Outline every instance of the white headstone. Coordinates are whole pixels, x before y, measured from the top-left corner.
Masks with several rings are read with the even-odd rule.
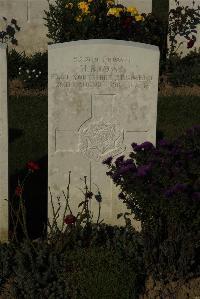
[[[7,241],[8,237],[8,202],[3,199],[8,199],[8,127],[7,104],[7,46],[0,43],[0,241]]]
[[[141,15],[141,13],[145,13],[147,14],[152,12],[152,0],[116,0],[115,3],[117,4],[121,4],[127,7],[136,7],[136,8]]]
[[[197,30],[197,34],[195,33],[190,34],[191,39],[193,34],[194,35],[196,36],[196,41],[193,47],[188,49],[187,46],[188,41],[186,38],[179,35],[178,34],[176,38],[177,42],[177,48],[178,46],[177,53],[179,53],[179,55],[182,51],[182,57],[187,55],[190,51],[195,49],[196,47],[197,51],[200,47],[200,24],[198,24],[196,30]],[[179,6],[184,7],[184,9],[187,5],[190,8],[198,9],[198,5],[200,8],[200,0],[179,0]],[[178,8],[176,3],[175,0],[169,0],[169,10]],[[179,46],[181,47],[178,47],[180,42],[182,42],[184,43]],[[170,47],[170,43],[168,38],[168,44]],[[199,11],[200,13],[200,10]]]
[[[84,40],[52,45],[48,46],[48,69],[49,75],[48,82],[48,185],[51,190],[53,202],[56,210],[57,196],[60,196],[62,210],[65,203],[65,199],[62,190],[67,191],[68,177],[68,172],[72,171],[71,175],[69,203],[74,214],[76,214],[78,205],[84,198],[80,188],[84,191],[84,182],[80,180],[87,176],[88,188],[97,195],[97,184],[102,195],[101,219],[110,224],[125,224],[123,219],[117,219],[117,214],[126,210],[125,205],[117,198],[120,191],[106,174],[109,169],[101,162],[109,156],[117,157],[124,154],[127,159],[132,149],[132,142],[140,143],[146,141],[150,141],[155,144],[156,138],[157,100],[158,89],[159,55],[158,47],[135,42],[114,40],[99,40]],[[98,214],[98,204],[94,197],[91,202],[91,208],[94,213],[95,222]],[[49,219],[52,220],[52,210],[49,192]]]

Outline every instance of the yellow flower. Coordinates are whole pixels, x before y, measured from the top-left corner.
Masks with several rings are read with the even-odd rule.
[[[81,8],[82,12],[87,13],[89,13],[89,8],[88,3],[83,1],[84,2],[79,2],[78,6],[80,10]]]
[[[119,14],[122,10],[123,12],[123,8],[119,8],[115,7],[117,8],[110,8],[108,11],[107,15],[110,16],[108,15],[113,15],[117,17],[121,14]]]
[[[75,16],[75,20],[78,22],[81,22],[82,21],[82,17],[81,16],[77,16],[76,18]]]
[[[131,13],[131,15],[137,15],[138,13],[137,9],[134,7],[127,7],[126,11]]]
[[[74,8],[73,7],[73,3],[69,3],[67,4],[66,4],[65,8],[70,9]]]
[[[94,0],[88,0],[88,3],[92,2]]]
[[[144,17],[140,15],[137,15],[136,17],[135,15],[135,19],[136,21],[140,21],[144,20]]]

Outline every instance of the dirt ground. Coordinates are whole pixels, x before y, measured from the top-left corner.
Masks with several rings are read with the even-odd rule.
[[[158,281],[154,282],[152,278],[150,276],[149,278],[146,282],[146,290],[144,294],[139,297],[139,299],[200,299],[200,277],[196,278],[186,281],[177,281],[171,282],[165,285]]]

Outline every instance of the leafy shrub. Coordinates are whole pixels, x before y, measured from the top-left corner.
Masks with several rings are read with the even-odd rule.
[[[171,57],[171,58],[168,62],[168,72],[169,70],[168,76],[168,80],[175,86],[186,85],[191,86],[195,84],[200,85],[200,76],[199,72],[200,66],[200,49],[199,51],[193,50],[195,51],[192,51],[186,56],[182,58],[175,56]]]
[[[12,273],[12,262],[13,258],[14,250],[13,244],[1,243],[0,244],[0,294],[3,287],[3,286],[6,281],[10,276]]]
[[[34,54],[30,56],[26,56],[25,53],[19,53],[15,50],[13,50],[9,52],[8,57],[8,66],[9,78],[11,79],[15,79],[17,78],[23,81],[25,88],[29,88],[27,89],[33,88],[42,89],[47,88],[48,76],[48,56],[47,52],[41,53],[39,52]]]
[[[22,67],[26,67],[26,57],[24,52],[20,53],[18,52],[14,49],[13,49],[8,52],[8,77],[10,80],[17,79],[19,76],[19,68]]]
[[[177,40],[177,36],[182,36],[186,39],[187,47],[190,48],[196,43],[197,26],[200,22],[200,12],[199,8],[195,9],[194,7],[188,6],[184,7],[179,5],[180,4],[178,0],[175,0],[177,6],[176,9],[171,9],[169,12],[169,21],[168,32],[170,44],[169,49],[169,56],[174,55],[177,51],[182,42],[178,44]]]
[[[127,206],[131,209],[135,219],[141,221],[142,227],[142,234],[144,238],[145,262],[148,271],[158,279],[175,279],[199,274],[200,270],[198,259],[200,249],[199,245],[200,205],[200,126],[195,126],[178,139],[173,142],[169,142],[165,140],[161,140],[156,148],[149,142],[145,142],[140,145],[133,143],[132,145],[134,152],[129,155],[130,159],[124,160],[124,156],[121,156],[116,159],[115,164],[111,164],[112,157],[110,157],[102,163],[109,165],[110,171],[106,173],[112,178],[115,184],[120,186],[122,191],[119,196]]]

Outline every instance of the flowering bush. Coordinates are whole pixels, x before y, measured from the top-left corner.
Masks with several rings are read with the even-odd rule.
[[[57,0],[55,5],[49,3],[49,12],[45,11],[46,17],[44,18],[47,22],[46,25],[48,28],[48,37],[55,43],[61,43],[74,40],[93,39],[106,39],[104,38],[127,40],[150,43],[157,45],[160,45],[160,40],[162,32],[162,27],[160,22],[151,14],[147,15],[139,13],[135,7],[126,7],[122,5],[115,5],[113,0],[102,0],[98,1],[90,0],[80,2],[76,0],[71,1],[67,0]]]
[[[43,89],[47,88],[48,74],[47,76],[48,70],[48,59],[47,52],[41,53],[40,52],[36,53],[29,57],[22,53],[19,53],[14,50],[13,50],[9,52],[8,57],[8,62],[9,78],[11,79],[15,79],[17,78],[21,80],[24,84],[25,88],[34,88]]]
[[[198,267],[194,267],[200,248],[198,243],[200,218],[200,125],[192,128],[183,136],[173,142],[169,142],[161,139],[156,148],[149,142],[145,142],[139,145],[133,143],[132,145],[134,152],[129,155],[130,159],[125,160],[123,156],[118,157],[112,165],[112,157],[110,157],[102,163],[109,165],[110,171],[106,174],[111,177],[115,184],[120,186],[122,191],[118,196],[134,214],[134,218],[141,221],[142,227],[142,232],[145,239],[146,251],[145,250],[147,267],[162,278],[170,273],[174,277],[184,275],[188,276],[190,271],[200,271]]]
[[[176,9],[171,9],[169,13],[169,21],[168,32],[170,44],[169,49],[169,56],[175,54],[180,46],[183,42],[181,42],[178,44],[177,40],[177,36],[183,36],[186,40],[188,50],[194,46],[195,46],[197,30],[197,26],[200,22],[200,7],[196,8],[189,6],[184,7],[179,5],[180,4],[178,0],[175,0],[177,6]],[[195,3],[195,1],[193,1],[193,6]]]

